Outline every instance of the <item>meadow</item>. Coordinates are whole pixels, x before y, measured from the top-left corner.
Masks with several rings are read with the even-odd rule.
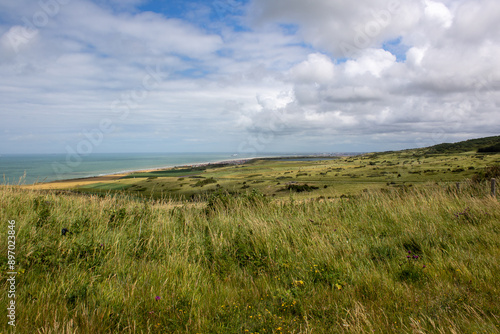
[[[288,199],[291,190],[297,198],[336,198],[354,195],[370,190],[383,190],[421,185],[432,182],[444,184],[450,184],[469,179],[486,167],[500,164],[500,154],[486,154],[471,152],[427,154],[414,150],[405,151],[367,154],[359,156],[330,158],[319,158],[307,160],[265,159],[255,159],[241,165],[210,165],[194,168],[189,166],[157,171],[133,173],[119,177],[97,178],[80,181],[81,185],[75,180],[31,186],[26,187],[32,189],[63,189],[76,193],[103,195],[123,193],[140,198],[179,201],[196,201],[217,192],[221,189],[235,195],[255,190],[273,199]]]
[[[500,333],[500,308],[498,279],[500,275],[500,204],[489,192],[489,174],[500,157],[496,154],[461,153],[414,156],[415,151],[386,153],[317,161],[288,161],[260,160],[241,165],[193,170],[178,170],[158,175],[139,174],[69,190],[45,190],[35,187],[4,186],[0,188],[0,216],[7,234],[7,221],[16,220],[16,267],[17,333]],[[7,242],[3,236],[0,240],[0,263],[2,275],[8,271]],[[4,316],[0,326],[0,333],[13,333]],[[4,311],[7,306],[7,293],[0,293],[0,305]],[[171,196],[181,189],[186,189],[183,196]],[[7,283],[3,279],[0,290],[7,291]],[[163,191],[155,190],[164,183]]]

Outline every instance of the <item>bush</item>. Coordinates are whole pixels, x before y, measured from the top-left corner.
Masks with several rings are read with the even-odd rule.
[[[479,153],[495,153],[500,152],[500,143],[494,145],[481,148],[480,148],[476,151]]]
[[[478,172],[474,175],[473,174],[472,181],[475,183],[479,183],[485,181],[487,181],[493,178],[500,178],[500,165],[493,165],[495,166],[486,167],[485,169]]]
[[[209,184],[217,183],[217,181],[213,178],[207,178],[209,179],[204,179],[197,182],[192,186],[196,187],[202,187]]]
[[[298,192],[308,192],[314,190],[319,189],[319,187],[313,186],[311,186],[307,184],[288,184],[286,187],[287,190]]]

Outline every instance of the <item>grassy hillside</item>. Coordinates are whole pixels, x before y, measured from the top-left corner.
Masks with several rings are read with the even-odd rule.
[[[500,145],[500,136],[493,136],[491,137],[486,137],[477,139],[473,139],[465,141],[454,143],[446,143],[440,144],[426,148],[422,149],[425,153],[430,154],[445,154],[454,153],[475,152],[480,151],[486,148],[491,147],[495,147]],[[484,152],[490,152],[489,150]],[[498,152],[497,150],[492,152]]]
[[[378,190],[408,186],[417,186],[427,182],[450,183],[458,182],[471,178],[486,167],[500,164],[500,154],[464,153],[426,155],[416,150],[367,154],[362,156],[344,157],[333,159],[320,159],[313,161],[298,161],[279,159],[275,160],[269,159],[255,160],[243,165],[224,165],[197,167],[183,167],[146,173],[133,173],[122,178],[108,179],[100,179],[75,187],[74,182],[49,184],[40,186],[64,188],[67,183],[67,188],[81,193],[92,194],[124,193],[142,198],[169,198],[173,200],[189,200],[207,196],[221,189],[236,194],[256,190],[271,198],[287,199],[291,189],[300,198],[337,198],[357,194],[366,190]]]
[[[221,191],[207,202],[187,202],[139,201],[125,197],[66,195],[7,187],[0,188],[0,219],[5,222],[15,219],[17,235],[17,333],[421,333],[499,333],[500,309],[498,279],[500,275],[500,206],[497,200],[487,195],[486,184],[465,183],[458,192],[452,187],[433,183],[423,186],[362,192],[358,195],[340,199],[300,200],[298,195],[289,194],[288,200],[271,200],[254,191],[235,197]],[[7,272],[6,237],[0,239],[0,265],[2,274]],[[0,293],[0,307],[6,309],[7,293]],[[0,332],[8,333],[5,317],[0,323]],[[6,292],[7,285],[3,279],[1,289]],[[63,228],[69,231],[61,236]]]
[[[245,164],[177,168],[152,172],[22,187],[0,186],[0,219],[5,222],[16,220],[16,269],[17,333],[383,333],[500,333],[500,309],[498,281],[500,274],[500,206],[497,198],[490,197],[489,180],[494,177],[500,178],[500,154],[470,152],[469,145],[466,153],[428,153],[421,150],[375,153],[360,156],[300,161],[280,159],[255,160]],[[3,276],[8,272],[7,240],[8,230],[6,226],[0,241],[0,267]],[[7,293],[0,293],[0,307],[5,310],[9,301]],[[5,319],[0,324],[0,334],[13,332]],[[1,290],[8,291],[8,283],[2,279]]]

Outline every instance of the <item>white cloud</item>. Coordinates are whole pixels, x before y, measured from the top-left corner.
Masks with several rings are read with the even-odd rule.
[[[493,40],[497,43],[500,41],[499,16],[500,5],[498,1],[494,0],[475,0],[477,1],[468,0],[460,3],[456,10],[454,24],[452,27],[455,39],[474,44],[481,43],[486,39]]]
[[[38,30],[31,30],[26,27],[17,25],[12,27],[0,37],[0,46],[4,57],[8,55],[12,57],[18,52],[19,52],[26,48],[28,43],[36,38],[38,34]]]
[[[428,48],[429,47],[413,47],[408,50],[406,54],[407,64],[410,66],[421,66],[422,62],[423,59]]]
[[[291,70],[291,74],[294,80],[296,81],[312,83],[318,83],[323,84],[328,83],[333,80],[335,71],[334,66],[330,58],[322,54],[317,53],[309,55],[307,60],[297,65]]]
[[[389,52],[379,49],[368,49],[364,50],[363,54],[354,60],[349,60],[346,65],[346,74],[350,76],[357,76],[369,73],[378,78],[380,78],[382,72],[387,69],[391,67],[396,61],[396,57]]]
[[[452,25],[453,17],[452,13],[450,11],[443,3],[430,0],[425,0],[425,16],[431,20],[433,20],[437,22],[445,28],[449,28]]]
[[[380,46],[384,41],[397,38],[402,34],[413,29],[418,22],[422,14],[422,5],[415,1],[383,0],[362,0],[354,2],[348,2],[337,0],[313,0],[309,1],[293,0],[277,0],[273,1],[255,0],[252,7],[252,14],[256,24],[263,25],[282,23],[299,24],[299,32],[304,39],[318,49],[327,51],[336,57],[343,57],[349,54],[353,48],[357,51],[367,48]]]
[[[398,148],[498,133],[500,96],[500,3],[494,0],[430,0],[408,1],[364,0],[350,3],[338,0],[252,0],[243,14],[243,7],[231,14],[230,21],[210,22],[208,4],[175,18],[164,13],[138,12],[136,0],[126,2],[74,0],[60,8],[44,25],[32,30],[27,29],[22,17],[29,19],[42,10],[38,3],[29,1],[0,3],[0,113],[2,127],[16,132],[0,132],[1,151],[15,151],[15,147],[35,147],[59,152],[79,137],[83,130],[95,128],[103,118],[111,118],[117,127],[100,150],[124,149],[122,142],[137,137],[136,151],[149,139],[156,150],[169,150],[169,142],[195,152],[197,148],[234,151],[249,138],[257,138],[257,150],[339,150],[357,147],[362,150]],[[132,106],[124,120],[111,106],[116,100]],[[153,68],[161,78],[147,91],[143,84]],[[196,23],[194,13],[205,13],[202,21]],[[343,52],[342,46],[349,46],[353,52]],[[272,139],[259,142],[259,135]],[[32,135],[40,139],[31,145]],[[363,149],[363,142],[373,144]],[[388,50],[387,43],[397,46]]]

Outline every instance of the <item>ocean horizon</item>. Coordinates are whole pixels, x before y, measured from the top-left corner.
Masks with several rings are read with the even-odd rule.
[[[276,153],[242,154],[220,153],[97,153],[76,159],[65,154],[0,154],[0,184],[8,184],[12,185],[23,184],[30,184],[91,177],[123,173],[151,169],[169,168],[179,166],[218,162],[236,159],[249,159],[259,157],[288,157],[304,155],[311,155],[311,153]]]

